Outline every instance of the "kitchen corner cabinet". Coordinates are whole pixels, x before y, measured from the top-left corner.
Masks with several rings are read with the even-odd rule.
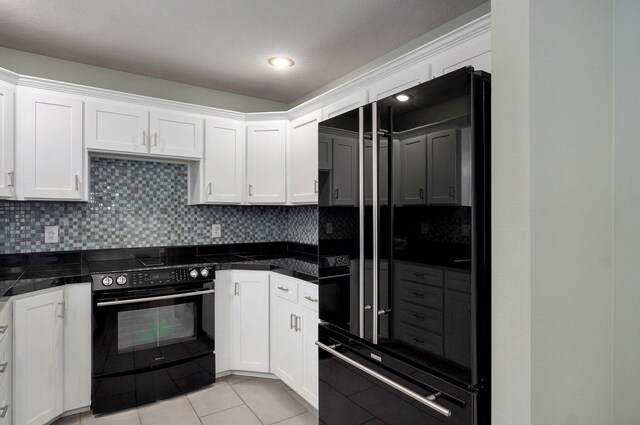
[[[257,122],[247,124],[247,187],[249,204],[284,204],[286,200],[286,121],[272,121],[268,122]]]
[[[270,369],[269,356],[269,274],[264,272],[234,271],[230,273],[233,283],[231,309],[232,366],[235,370],[269,373]]]
[[[320,111],[318,111],[293,120],[290,125],[289,152],[289,173],[290,203],[295,204],[312,204],[318,202],[318,123],[321,117]]]
[[[271,274],[271,369],[274,374],[317,409],[318,403],[318,353],[315,343],[318,337],[318,292],[316,286],[300,280],[276,274]]]
[[[14,127],[15,93],[15,87],[8,84],[0,83],[0,199],[11,199],[15,198],[15,182],[16,176],[15,171],[14,148],[15,144]]]
[[[21,354],[15,357],[14,419],[16,424],[36,425],[45,424],[63,413],[64,404],[63,373],[64,288],[54,290],[14,301],[15,345],[15,352]]]
[[[18,150],[17,158],[20,165],[17,176],[20,199],[67,200],[86,200],[86,162],[83,147],[83,100],[51,94],[44,91],[28,89],[20,89],[18,108],[19,112],[18,141],[16,145]]]
[[[87,101],[86,106],[86,115],[85,136],[87,149],[98,151],[170,157],[199,159],[202,155],[203,135],[203,119],[194,115],[157,110],[150,111],[146,109],[120,103],[103,103]]]
[[[406,205],[422,205],[426,204],[427,190],[427,171],[425,166],[427,163],[427,147],[425,135],[421,135],[404,139],[400,141],[401,171],[401,204]]]

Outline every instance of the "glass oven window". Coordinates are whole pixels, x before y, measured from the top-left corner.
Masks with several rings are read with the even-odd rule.
[[[197,330],[196,325],[197,309],[195,302],[118,312],[118,352],[122,353],[164,346],[195,339]]]

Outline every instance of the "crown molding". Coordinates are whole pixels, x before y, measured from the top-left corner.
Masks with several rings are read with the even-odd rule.
[[[409,66],[422,62],[440,53],[491,31],[491,14],[489,13],[470,22],[430,42],[411,51],[378,67],[315,97],[302,104],[290,109],[288,113],[289,119],[293,119],[331,104],[349,95],[365,89],[374,83]]]
[[[248,121],[292,120],[325,107],[359,91],[365,90],[376,82],[405,68],[427,60],[431,57],[481,35],[491,31],[491,14],[487,14],[403,55],[311,99],[287,111],[246,113],[133,94],[122,92],[22,75],[0,68],[0,80],[17,86],[48,90],[102,100],[122,102],[139,105],[150,108],[160,108],[212,117],[217,117]]]

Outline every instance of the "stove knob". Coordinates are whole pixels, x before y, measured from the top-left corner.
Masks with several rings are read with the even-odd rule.
[[[113,278],[109,276],[105,276],[102,280],[103,287],[104,286],[111,286],[113,283]]]
[[[203,278],[206,278],[209,274],[209,269],[205,267],[200,270],[200,273]]]
[[[194,279],[198,278],[199,274],[198,270],[196,269],[191,269],[189,273],[190,273],[190,276]]]
[[[121,276],[117,277],[116,281],[118,285],[125,285],[127,282],[127,277],[124,275],[119,275]]]

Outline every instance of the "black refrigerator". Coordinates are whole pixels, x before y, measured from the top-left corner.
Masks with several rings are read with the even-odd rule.
[[[319,123],[319,297],[319,423],[329,425],[391,424],[396,425],[439,424],[490,425],[490,74],[466,67]]]

